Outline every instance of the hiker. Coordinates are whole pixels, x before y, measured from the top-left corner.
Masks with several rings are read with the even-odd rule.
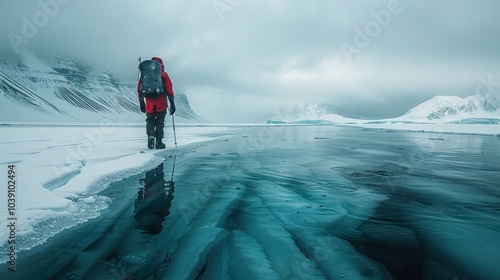
[[[141,63],[139,67],[141,76],[138,83],[137,89],[141,111],[146,114],[146,133],[148,137],[148,149],[164,149],[165,145],[162,141],[164,134],[164,127],[167,107],[168,109],[167,96],[170,104],[169,112],[171,116],[175,113],[176,109],[174,101],[174,95],[173,86],[169,76],[165,71],[163,61],[160,57],[152,57],[150,61],[145,61]],[[147,83],[149,87],[153,83],[156,83],[154,77],[151,83],[151,78],[143,81],[143,78],[146,78],[145,71],[154,71],[153,69],[145,67],[141,68],[145,62],[157,61],[161,66],[161,79],[158,68],[158,73],[159,86],[155,84],[156,89],[155,92],[149,94],[145,93],[148,89],[145,88]]]

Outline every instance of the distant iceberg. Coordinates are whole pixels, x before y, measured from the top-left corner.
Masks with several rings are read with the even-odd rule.
[[[496,118],[466,118],[468,119],[464,119],[455,121],[448,122],[448,124],[491,124],[495,125],[496,124],[500,124],[500,119]]]
[[[267,124],[294,124],[313,125],[326,125],[335,124],[331,122],[326,120],[307,120],[289,121],[283,121],[273,120],[269,120],[268,119]]]

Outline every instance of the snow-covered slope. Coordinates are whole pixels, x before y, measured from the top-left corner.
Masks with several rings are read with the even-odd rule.
[[[21,63],[16,65],[6,62],[0,62],[0,122],[99,122],[104,120],[112,122],[144,122],[144,116],[139,109],[135,89],[135,81],[124,83],[115,79],[112,74],[101,68],[77,63],[73,61],[60,59],[50,62],[42,61],[28,52],[21,55]],[[177,116],[181,122],[203,122],[204,120],[191,110],[187,97],[183,94],[176,93]]]
[[[500,121],[500,98],[492,95],[487,96],[479,95],[474,95],[465,98],[461,98],[456,96],[437,96],[415,107],[397,119],[404,119],[416,121],[439,123],[456,122],[472,122],[475,120],[478,122],[496,122]]]

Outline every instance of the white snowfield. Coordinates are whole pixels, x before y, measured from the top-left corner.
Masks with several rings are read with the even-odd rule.
[[[27,250],[43,242],[49,237],[67,228],[96,217],[100,211],[107,206],[107,198],[94,195],[114,181],[152,169],[174,152],[174,141],[171,127],[166,126],[165,150],[148,150],[146,146],[145,128],[143,124],[133,125],[0,125],[0,179],[1,185],[0,200],[4,206],[0,208],[0,242],[3,251],[8,244],[7,226],[9,217],[16,218],[16,238],[22,240],[20,249]],[[219,127],[177,127],[177,138],[180,149],[186,145],[211,139],[210,134],[224,131],[227,135],[229,128]],[[10,179],[15,179],[15,184],[11,188],[15,188],[15,206],[11,208],[13,213],[5,207],[8,198],[7,185]],[[9,179],[8,171],[10,165],[14,165],[15,175]],[[50,231],[36,232],[37,227],[52,227]],[[6,255],[1,255],[0,262],[6,262]]]

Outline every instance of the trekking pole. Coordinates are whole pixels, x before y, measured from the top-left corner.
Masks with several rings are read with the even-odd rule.
[[[173,128],[174,138],[174,142],[176,149],[177,147],[176,132],[175,127],[174,116],[172,113],[172,122]]]
[[[176,161],[176,155],[174,155],[173,164],[173,165],[171,176],[171,180],[169,181],[173,182],[173,178],[175,169]]]
[[[167,195],[170,199],[171,201],[173,197],[172,195],[174,191],[175,184],[173,180],[175,168],[176,162],[176,155],[174,155],[173,160],[173,164],[171,176],[170,181],[167,182],[168,187],[169,187]]]

